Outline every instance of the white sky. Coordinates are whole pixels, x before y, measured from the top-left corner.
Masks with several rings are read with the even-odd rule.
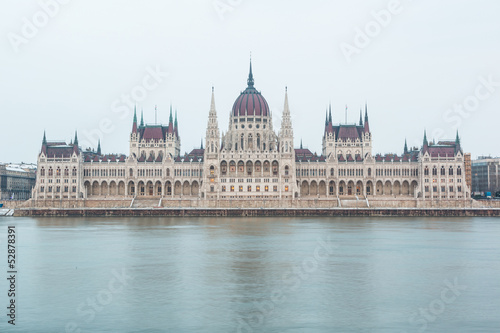
[[[377,28],[373,14],[390,6],[390,0],[347,1],[191,0],[187,1],[75,0],[60,6],[59,11],[45,22],[39,1],[1,0],[0,55],[0,162],[35,162],[39,152],[44,129],[48,140],[71,140],[78,129],[80,144],[97,146],[97,136],[85,134],[99,129],[99,122],[108,118],[112,130],[101,135],[102,150],[106,153],[127,153],[133,111],[128,109],[126,119],[114,111],[111,104],[141,85],[148,69],[158,68],[170,74],[137,105],[144,110],[146,123],[154,123],[154,106],[158,104],[158,122],[167,123],[170,102],[178,111],[182,153],[198,147],[205,131],[210,103],[211,86],[215,85],[216,103],[221,131],[226,131],[232,103],[246,86],[249,57],[251,51],[256,89],[261,91],[274,113],[274,129],[278,130],[283,106],[284,86],[288,87],[296,147],[303,138],[303,145],[320,154],[326,106],[332,102],[334,122],[344,122],[345,104],[349,106],[348,121],[353,122],[359,120],[359,109],[367,100],[375,153],[401,153],[406,137],[410,146],[420,145],[425,127],[429,138],[454,138],[457,124],[465,151],[478,155],[499,155],[498,134],[500,115],[500,1],[420,0],[400,0],[397,13],[391,15],[390,23],[373,33],[369,43],[348,62],[341,49],[342,42],[354,45],[356,29]],[[22,28],[35,17],[40,28],[15,49],[10,40],[14,34],[23,38]],[[468,109],[460,114],[451,108],[465,102]],[[498,82],[487,90],[480,77]],[[213,5],[225,5],[227,12],[219,13]]]

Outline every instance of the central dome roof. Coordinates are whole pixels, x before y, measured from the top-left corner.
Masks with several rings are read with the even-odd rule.
[[[244,90],[236,100],[233,106],[232,113],[233,116],[269,116],[269,107],[267,102],[263,96],[254,87],[254,83],[251,62],[250,64],[250,70],[248,80],[247,79],[248,84],[247,88]]]

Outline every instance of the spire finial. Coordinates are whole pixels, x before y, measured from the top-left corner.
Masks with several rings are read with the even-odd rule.
[[[203,138],[201,138],[201,142],[200,149],[204,149],[203,144]]]
[[[140,126],[143,127],[144,125],[143,113],[143,109],[141,107],[141,119]]]
[[[332,118],[331,107],[331,103],[330,101],[329,108],[329,123],[332,123]]]
[[[44,129],[43,141],[42,139],[42,144],[45,144],[43,145],[47,144],[46,135],[46,133]]]
[[[169,124],[172,124],[173,123],[172,108],[172,104],[170,104],[170,111],[169,120]]]
[[[249,74],[247,82],[248,84],[248,88],[253,88],[254,86],[254,81],[253,77],[252,68],[251,55],[250,57],[250,67]]]
[[[137,123],[136,107],[136,106],[135,104],[134,108],[134,112],[133,123]]]
[[[75,136],[73,144],[77,146],[78,146],[78,141],[77,132],[75,129]]]
[[[360,108],[360,112],[359,125],[362,126],[363,125],[362,120],[362,108]]]
[[[405,137],[404,153],[404,154],[408,154],[408,152],[407,141]]]
[[[303,148],[302,138],[300,144],[300,149],[304,149]]]
[[[98,143],[97,154],[100,155],[101,155],[101,149],[100,140],[99,138]]]

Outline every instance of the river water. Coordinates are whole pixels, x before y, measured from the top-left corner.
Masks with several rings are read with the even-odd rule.
[[[0,332],[335,332],[500,332],[500,221],[496,218],[122,218],[0,218],[0,268],[5,278],[0,279]],[[8,324],[9,288],[7,260],[7,226],[15,226],[16,244],[16,326]]]

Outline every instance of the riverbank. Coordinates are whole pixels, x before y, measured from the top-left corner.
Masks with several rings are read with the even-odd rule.
[[[408,217],[500,217],[500,209],[484,208],[438,209],[432,208],[428,209],[408,208],[399,209],[387,208],[335,208],[327,209],[323,208],[315,209],[305,209],[281,208],[277,209],[261,208],[259,209],[221,208],[110,208],[106,209],[94,208],[56,209],[52,208],[23,208],[15,210],[14,216],[39,216],[62,217],[138,217],[145,216],[202,217],[281,217],[294,216],[298,217],[311,216],[340,216],[347,217],[351,216],[356,217],[363,216],[378,217],[376,216],[387,217],[391,216]]]

